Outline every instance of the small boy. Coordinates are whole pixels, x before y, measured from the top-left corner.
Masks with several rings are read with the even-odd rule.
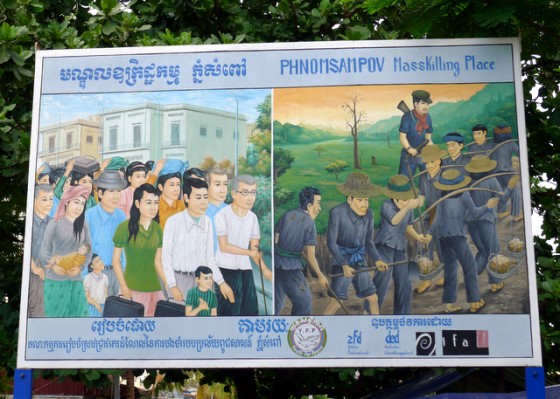
[[[95,317],[102,317],[104,306],[108,290],[108,277],[103,272],[105,266],[100,256],[94,253],[91,262],[88,267],[89,272],[83,281],[86,295],[87,302],[89,302],[90,316]]]
[[[217,316],[217,297],[213,290],[214,281],[213,280],[212,270],[206,266],[199,266],[195,272],[195,282],[196,286],[188,291],[185,302],[185,316]]]

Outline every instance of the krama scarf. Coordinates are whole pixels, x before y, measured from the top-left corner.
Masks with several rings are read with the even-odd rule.
[[[427,118],[428,114],[423,115],[418,112],[417,112],[415,108],[413,111],[413,115],[418,121],[415,128],[417,131],[419,135],[421,135],[423,131],[424,131],[430,127],[427,123]]]
[[[90,192],[90,188],[83,186],[79,185],[77,186],[70,186],[63,194],[60,200],[55,216],[55,220],[60,220],[65,214],[66,209],[66,205],[71,201],[79,197],[83,197],[87,201]]]

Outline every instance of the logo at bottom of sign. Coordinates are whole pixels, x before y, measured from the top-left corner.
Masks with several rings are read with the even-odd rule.
[[[487,330],[443,330],[442,335],[443,355],[446,356],[471,355],[480,355],[489,356],[489,339]]]
[[[416,356],[436,356],[436,337],[434,332],[416,332]]]
[[[305,317],[297,320],[291,325],[288,331],[288,343],[291,349],[297,354],[304,357],[312,357],[322,351],[325,346],[327,338],[327,334],[325,329],[321,322],[311,317]]]

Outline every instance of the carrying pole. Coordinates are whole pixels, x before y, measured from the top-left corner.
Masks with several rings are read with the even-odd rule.
[[[327,289],[330,294],[337,302],[346,314],[349,315],[350,313],[343,303],[340,299],[332,289],[328,283],[327,285]]]
[[[413,192],[414,197],[417,198],[418,194],[416,188],[410,165],[408,161],[411,157],[410,154],[407,154],[404,161],[406,165],[408,173],[408,177],[411,183],[411,185]],[[421,229],[421,233],[424,234],[426,233],[423,222],[421,213],[420,208],[418,208],[419,220],[419,224]],[[422,149],[428,145],[429,141],[430,140],[425,140],[417,149],[418,153],[416,154],[419,155]]]
[[[259,268],[261,285],[261,289],[263,300],[264,305],[265,315],[268,315],[267,304],[265,291],[264,278],[262,270],[262,257],[263,255],[258,246],[256,247],[260,254],[258,268]]]

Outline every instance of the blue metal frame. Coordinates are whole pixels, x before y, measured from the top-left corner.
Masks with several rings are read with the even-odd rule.
[[[527,399],[546,399],[544,368],[542,367],[527,367],[525,370],[526,388]],[[14,388],[13,397],[19,399],[32,399],[32,369],[16,369],[14,377]]]
[[[16,369],[14,376],[14,388],[13,397],[20,399],[32,399],[32,377],[33,371],[30,369]]]
[[[525,369],[526,389],[527,399],[546,399],[544,371],[544,367],[528,367]]]

